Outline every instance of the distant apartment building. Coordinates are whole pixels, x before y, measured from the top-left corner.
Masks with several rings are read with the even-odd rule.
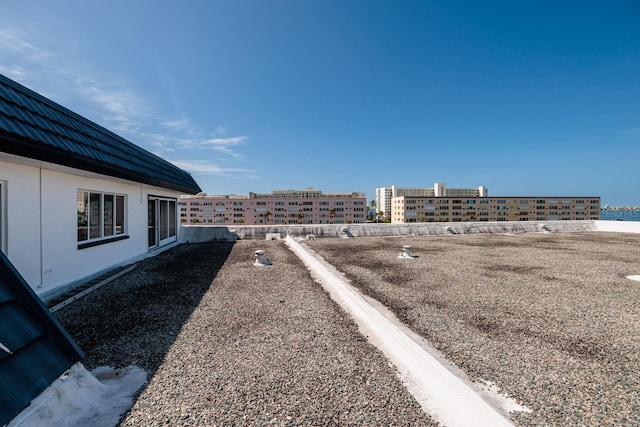
[[[311,188],[304,190],[285,190],[262,194],[250,192],[249,196],[231,195],[208,196],[205,192],[195,196],[183,196],[180,201],[181,223],[194,223],[218,225],[231,224],[257,225],[264,224],[334,224],[365,223],[367,214],[366,195],[358,192],[346,193],[327,193]]]
[[[381,218],[391,218],[392,204],[393,197],[400,197],[404,196],[411,197],[424,197],[428,198],[441,197],[488,197],[488,190],[485,186],[480,186],[476,188],[447,188],[445,183],[435,183],[433,187],[417,188],[403,188],[394,186],[386,187],[376,188],[376,204],[377,212]]]
[[[424,197],[402,196],[392,198],[391,223],[437,222],[496,221],[543,221],[566,220],[600,220],[600,197],[462,197],[458,196],[450,197]]]

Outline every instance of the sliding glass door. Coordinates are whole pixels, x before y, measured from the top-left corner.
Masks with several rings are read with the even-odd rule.
[[[148,203],[148,244],[150,248],[158,247],[177,241],[177,200],[172,198],[168,198],[149,196]]]

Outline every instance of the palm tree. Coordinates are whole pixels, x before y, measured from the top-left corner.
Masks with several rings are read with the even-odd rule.
[[[298,212],[297,216],[299,224],[300,222],[301,224],[302,218],[303,220],[304,214],[302,212]]]
[[[265,220],[265,223],[268,223],[270,216],[271,218],[272,213],[270,211],[266,211],[263,216],[264,216]]]

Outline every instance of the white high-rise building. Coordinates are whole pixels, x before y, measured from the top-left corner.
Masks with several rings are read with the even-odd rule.
[[[435,183],[433,187],[419,188],[403,188],[395,186],[376,188],[376,208],[380,218],[391,218],[392,198],[405,196],[410,197],[488,197],[488,189],[483,186],[475,188],[447,188],[445,183]]]

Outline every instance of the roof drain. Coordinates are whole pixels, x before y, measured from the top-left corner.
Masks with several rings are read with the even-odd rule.
[[[403,251],[398,256],[398,258],[403,259],[413,259],[417,257],[411,253],[412,246],[408,245],[403,245],[402,247]]]
[[[255,253],[255,257],[254,266],[268,266],[273,264],[270,260],[264,258],[264,250],[256,250]]]

